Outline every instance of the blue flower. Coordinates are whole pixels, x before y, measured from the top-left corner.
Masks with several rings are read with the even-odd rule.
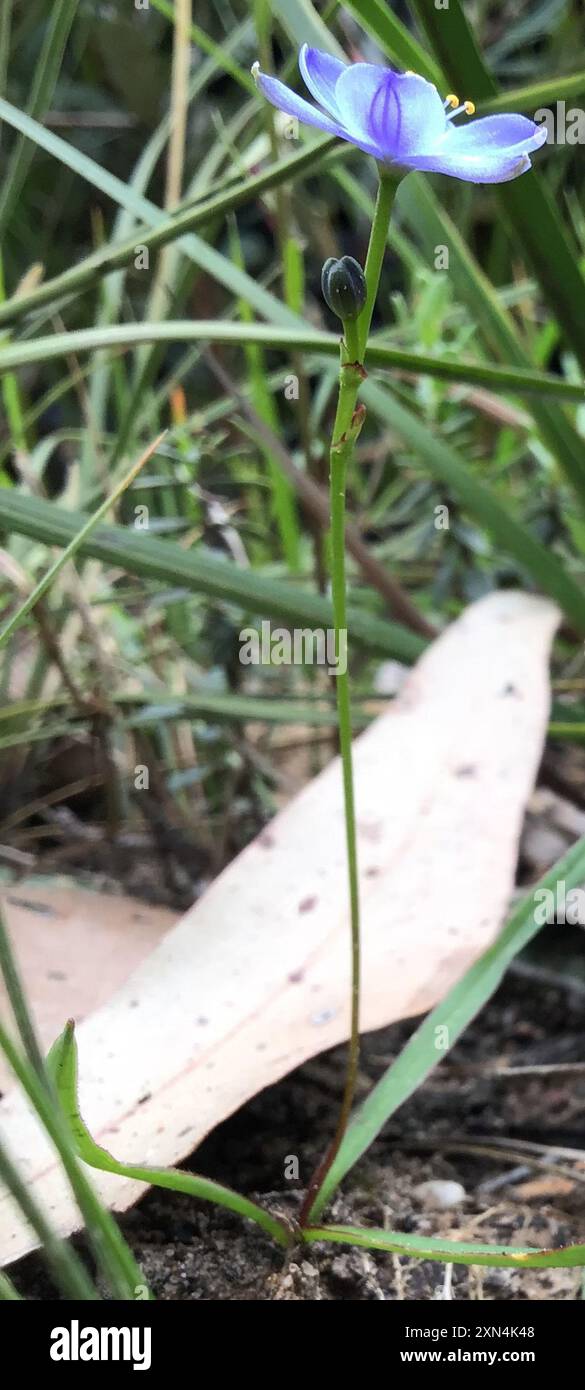
[[[531,168],[530,154],[546,141],[547,129],[518,114],[497,114],[457,126],[452,119],[464,112],[471,116],[476,109],[470,101],[460,105],[457,97],[448,95],[444,103],[433,83],[413,73],[398,73],[384,67],[364,62],[347,65],[328,54],[304,45],[299,53],[299,67],[308,89],[319,105],[314,106],[274,78],[262,74],[257,63],[252,71],[265,98],[283,112],[351,143],[386,165],[401,170],[438,172],[476,183],[501,183],[513,179]]]

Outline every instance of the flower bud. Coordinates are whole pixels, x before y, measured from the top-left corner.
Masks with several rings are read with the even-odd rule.
[[[346,255],[340,259],[328,258],[323,266],[321,283],[323,296],[328,307],[343,321],[357,319],[365,304],[367,295],[366,281],[362,268],[354,258]]]

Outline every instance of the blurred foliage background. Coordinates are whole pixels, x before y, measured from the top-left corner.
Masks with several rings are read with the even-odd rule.
[[[0,305],[2,618],[11,625],[0,654],[1,845],[5,872],[87,874],[181,906],[335,750],[332,683],[317,667],[241,666],[238,632],[262,620],[312,628],[330,623],[325,538],[326,458],[336,374],[336,326],[320,297],[320,267],[328,255],[365,256],[376,173],[367,157],[301,129],[294,138],[256,96],[249,69],[256,57],[300,87],[295,54],[304,39],[342,55],[414,68],[487,110],[548,111],[555,135],[536,157],[536,171],[501,190],[412,175],[401,187],[382,280],[365,401],[369,410],[349,488],[351,519],[351,632],[356,729],[368,721],[430,638],[467,603],[496,586],[528,586],[554,596],[565,616],[555,656],[554,746],[578,759],[583,736],[585,328],[583,161],[575,120],[585,100],[582,7],[578,0],[479,0],[440,11],[431,3],[197,0],[103,3],[4,0],[0,24],[2,301]],[[19,608],[53,560],[163,430],[168,431],[133,485],[21,621]],[[135,769],[146,767],[152,796],[146,796]]]

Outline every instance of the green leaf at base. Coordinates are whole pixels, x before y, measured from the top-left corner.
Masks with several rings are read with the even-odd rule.
[[[69,1020],[63,1032],[53,1045],[47,1059],[47,1066],[56,1087],[79,1157],[91,1167],[143,1182],[150,1185],[182,1192],[200,1199],[214,1202],[254,1221],[282,1247],[291,1244],[292,1234],[284,1223],[241,1195],[211,1180],[176,1169],[159,1169],[143,1165],[121,1163],[94,1141],[84,1122],[79,1109],[77,1090],[78,1067],[74,1023]]]
[[[332,1225],[323,1227],[306,1228],[303,1239],[308,1242],[326,1241],[385,1251],[416,1258],[459,1264],[514,1268],[543,1268],[585,1266],[585,1245],[575,1245],[556,1249],[540,1249],[468,1242],[458,1242],[379,1229]]]

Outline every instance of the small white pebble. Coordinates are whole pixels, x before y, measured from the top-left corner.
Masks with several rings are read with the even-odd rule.
[[[427,1181],[420,1184],[414,1189],[414,1195],[420,1199],[425,1206],[445,1210],[457,1205],[465,1199],[466,1194],[464,1187],[458,1182],[450,1180],[441,1180],[437,1179]]]

